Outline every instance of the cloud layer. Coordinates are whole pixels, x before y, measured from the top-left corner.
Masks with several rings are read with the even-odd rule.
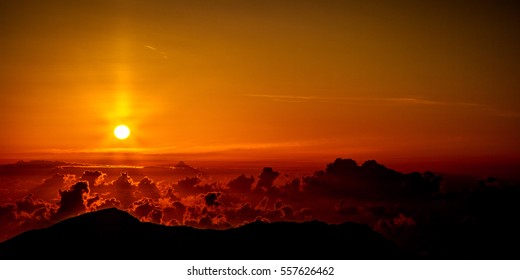
[[[165,176],[160,176],[161,172],[150,172],[150,176],[141,171],[129,170],[105,170],[55,169],[30,187],[24,196],[10,198],[8,202],[0,205],[0,238],[5,239],[27,230],[47,226],[61,220],[87,212],[114,207],[124,210],[142,221],[167,225],[186,225],[201,228],[223,229],[238,226],[255,221],[301,221],[317,219],[330,223],[352,221],[365,223],[406,248],[428,247],[423,242],[436,238],[431,227],[436,226],[440,227],[472,225],[489,225],[498,226],[511,225],[520,212],[517,202],[520,197],[520,193],[516,184],[494,178],[481,180],[467,181],[464,188],[455,188],[438,175],[430,172],[421,173],[415,172],[405,174],[388,168],[372,160],[359,164],[353,160],[339,158],[322,169],[309,176],[291,177],[270,167],[265,167],[256,174],[236,174],[228,180],[213,180],[185,164],[179,169],[192,170],[179,179],[174,179],[170,170],[165,170]],[[411,237],[419,233],[425,238],[420,240]],[[33,165],[27,172],[34,172]],[[19,176],[26,176],[20,171]],[[153,177],[162,179],[155,181]]]

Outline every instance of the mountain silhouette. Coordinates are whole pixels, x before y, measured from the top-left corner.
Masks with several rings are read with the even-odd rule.
[[[224,230],[200,229],[184,226],[167,226],[142,222],[125,212],[115,208],[111,208],[85,214],[62,221],[47,228],[28,231],[21,234],[0,244],[0,259],[154,259],[336,259],[402,259],[407,257],[392,242],[384,238],[366,225],[353,223],[330,225],[323,222],[313,221],[300,223],[292,222],[282,222],[266,223],[258,221],[235,228]]]

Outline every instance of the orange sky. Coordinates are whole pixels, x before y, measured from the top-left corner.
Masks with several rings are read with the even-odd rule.
[[[472,160],[516,160],[520,158],[520,25],[517,6],[483,1],[476,3],[464,1],[310,1],[116,1],[17,1],[8,0],[0,2],[0,159],[35,158],[43,154],[59,159],[72,155],[117,154],[121,152],[140,154],[206,154],[212,157],[310,159],[343,157],[380,159],[395,162]],[[111,132],[121,122],[133,130],[129,140],[117,140]]]

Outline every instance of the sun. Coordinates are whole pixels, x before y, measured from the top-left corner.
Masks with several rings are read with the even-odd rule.
[[[115,137],[121,140],[127,139],[129,137],[130,133],[130,129],[125,125],[119,125],[114,129],[114,133]]]

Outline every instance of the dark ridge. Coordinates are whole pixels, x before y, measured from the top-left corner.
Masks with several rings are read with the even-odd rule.
[[[139,260],[158,259],[370,259],[402,259],[408,257],[391,242],[372,230],[366,225],[351,223],[332,225],[316,221],[299,223],[291,222],[277,222],[273,223],[255,222],[236,228],[225,230],[197,229],[184,226],[167,226],[141,222],[126,212],[113,208],[85,214],[65,220],[47,228],[28,231],[0,244],[0,259],[135,259]]]

